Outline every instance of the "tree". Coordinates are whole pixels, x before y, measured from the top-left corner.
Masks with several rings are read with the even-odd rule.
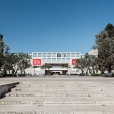
[[[114,67],[114,27],[113,25],[109,23],[105,28],[105,29],[95,36],[96,38],[96,46],[98,50],[98,64],[100,71],[102,68],[102,74],[106,69],[110,74],[111,72]]]
[[[12,76],[16,75],[15,74],[15,72],[13,68],[12,70]]]
[[[3,76],[6,76],[7,74],[7,69],[5,65],[3,67]]]
[[[90,68],[90,61],[91,63],[90,58],[90,56],[87,52],[84,57],[85,64],[86,70],[86,75],[88,75],[88,72]]]
[[[15,53],[11,53],[7,52],[6,54],[5,52],[4,58],[5,56],[4,63],[4,64],[9,72],[9,74],[11,69],[13,73],[14,71],[15,76],[16,75],[18,70],[22,71],[21,72],[21,73],[25,71],[25,69],[30,67],[31,66],[30,61],[29,62],[30,56],[28,54],[22,53],[17,53],[19,54]]]
[[[68,64],[62,64],[62,68],[66,68],[66,69],[70,68],[70,65]],[[66,74],[65,71],[64,74]],[[70,76],[70,73],[69,74]]]
[[[9,72],[10,75],[10,70],[14,69],[13,68],[12,63],[13,65],[13,62],[12,53],[9,52],[10,48],[9,46],[5,45],[5,47],[4,52],[5,50],[4,55],[4,59],[3,63],[6,67]]]
[[[4,55],[3,57],[4,47],[3,36],[4,35],[0,34],[0,70],[1,72],[1,68],[3,64]]]
[[[31,65],[29,61],[30,57],[28,54],[22,53],[18,53],[18,58],[19,60],[17,64],[18,68],[21,72],[21,74],[24,73],[25,69],[30,67]]]
[[[97,74],[98,69],[96,68],[98,68],[97,64],[98,66],[97,61],[98,61],[96,56],[92,55],[90,55],[90,67],[92,67],[92,73],[95,74],[95,69]]]
[[[81,58],[77,59],[77,64],[73,67],[76,68],[81,69],[82,75],[84,74],[84,70],[86,66],[85,64],[85,60],[81,55]]]
[[[9,75],[11,70],[14,71],[15,75],[18,69],[17,68],[17,64],[19,63],[19,59],[18,54],[15,53],[5,52],[4,57],[4,64],[9,72]]]
[[[62,64],[62,68],[69,68],[71,67],[67,64]]]
[[[53,67],[52,66],[51,64],[43,64],[45,65],[41,65],[40,68],[43,69],[48,69],[48,73],[47,73],[49,76],[49,69]]]

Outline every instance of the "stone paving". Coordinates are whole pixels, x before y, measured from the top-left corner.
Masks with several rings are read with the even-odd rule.
[[[13,78],[2,78],[0,79],[0,83],[20,82],[19,83],[15,88],[12,88],[12,91],[5,94],[6,97],[0,99],[0,114],[114,114],[114,92],[113,94],[114,87],[114,83],[113,78],[93,77],[88,77],[68,76],[49,76],[45,77],[33,77],[19,78],[21,77]]]

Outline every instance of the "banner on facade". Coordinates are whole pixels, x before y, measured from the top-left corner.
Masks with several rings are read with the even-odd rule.
[[[76,65],[76,59],[72,59],[72,65]]]
[[[38,66],[41,65],[41,59],[33,59],[33,64],[34,66]]]

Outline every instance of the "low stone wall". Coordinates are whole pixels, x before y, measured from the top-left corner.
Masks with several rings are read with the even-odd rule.
[[[11,88],[16,87],[14,86],[20,83],[18,82],[13,82],[15,83],[2,84],[0,84],[0,98],[3,97],[2,95],[7,92],[11,90]]]

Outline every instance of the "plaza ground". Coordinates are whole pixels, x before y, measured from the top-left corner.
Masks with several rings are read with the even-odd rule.
[[[106,77],[98,77],[78,76],[67,76],[53,75],[55,76],[37,77],[25,77],[5,78],[0,78],[0,83],[1,85],[15,82],[19,82],[19,84],[14,88],[12,88],[12,91],[5,94],[6,97],[0,99],[0,114],[14,114],[64,114],[114,114],[114,85],[114,78]]]

